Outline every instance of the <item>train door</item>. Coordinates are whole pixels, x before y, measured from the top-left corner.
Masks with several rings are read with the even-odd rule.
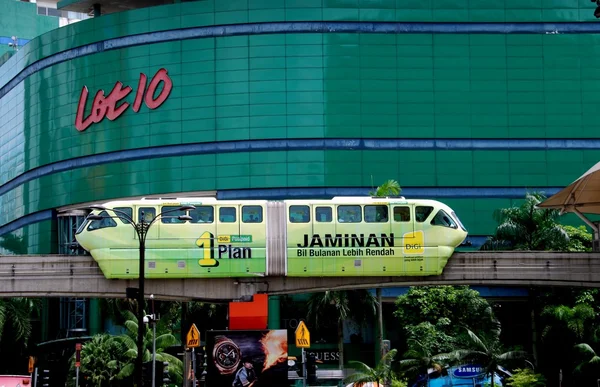
[[[321,270],[320,261],[314,259],[310,254],[315,250],[309,247],[313,237],[313,217],[310,205],[300,204],[286,204],[287,243],[288,273],[291,275],[302,275],[321,274]]]
[[[403,204],[399,205],[395,204],[390,204],[392,215],[391,231],[394,235],[394,244],[399,249],[398,254],[400,257],[407,248],[405,243],[414,244],[415,239],[414,230],[415,232],[414,223],[414,204]]]
[[[364,231],[360,233],[364,235],[364,260],[362,263],[364,274],[375,274],[384,275],[388,272],[396,269],[397,261],[394,257],[394,247],[395,243],[394,238],[391,234],[390,207],[388,203],[375,203],[363,205],[363,220],[365,224]]]
[[[196,205],[194,210],[188,211],[191,218],[189,225],[189,229],[192,234],[195,248],[191,251],[189,256],[190,260],[190,264],[189,269],[191,274],[210,272],[210,268],[217,266],[217,262],[215,258],[217,256],[216,247],[217,222],[215,220],[215,206],[211,205]]]
[[[266,205],[263,203],[256,204],[242,204],[239,209],[240,217],[239,230],[239,241],[236,245],[230,244],[228,249],[223,251],[223,258],[227,256],[234,259],[235,270],[245,273],[262,274],[263,276],[266,271]],[[219,250],[224,250],[221,246]]]
[[[335,260],[329,260],[335,264],[324,267],[324,272],[330,274],[334,273],[343,276],[346,272],[349,275],[358,275],[363,273],[363,260],[365,251],[361,244],[360,234],[364,232],[365,223],[363,220],[362,206],[358,204],[339,204],[334,207],[335,239],[336,245],[341,246],[336,249],[339,253]]]

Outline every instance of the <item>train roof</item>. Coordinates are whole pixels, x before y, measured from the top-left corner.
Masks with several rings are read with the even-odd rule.
[[[180,198],[171,197],[159,198],[154,197],[152,198],[147,198],[128,200],[123,199],[105,202],[102,204],[111,206],[126,205],[182,205],[189,204],[193,205],[212,204],[233,204],[248,203],[263,204],[268,202],[268,200],[246,200],[242,199],[234,200],[219,200],[214,197],[200,197],[194,198],[190,197]],[[403,197],[381,197],[359,196],[337,196],[330,199],[319,198],[309,199],[300,199],[276,200],[291,204],[306,204],[307,202],[318,203],[361,203],[369,204],[378,203],[401,204],[423,204],[438,205],[442,203],[434,200],[424,199],[407,199]]]

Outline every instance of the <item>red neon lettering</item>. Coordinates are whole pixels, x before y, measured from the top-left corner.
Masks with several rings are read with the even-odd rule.
[[[136,95],[134,102],[133,107],[134,112],[138,112],[141,106],[142,101],[144,92],[146,88],[146,83],[147,77],[144,73],[140,73],[140,78],[138,83],[138,87]]]
[[[160,69],[151,80],[147,93],[145,95],[145,102],[147,106],[151,109],[155,109],[161,105],[165,101],[169,95],[171,91],[173,86],[172,81],[167,74],[167,70],[163,69]],[[164,87],[155,100],[154,95],[158,86],[161,81],[164,83]]]
[[[91,110],[89,116],[85,118],[85,109],[89,93],[86,86],[83,87],[79,99],[75,122],[76,129],[81,132],[85,130],[94,123],[100,123],[106,116],[110,121],[114,120],[123,114],[130,106],[129,102],[124,101],[119,105],[120,102],[131,93],[132,89],[130,86],[123,87],[123,82],[117,82],[109,94],[106,97],[103,90],[99,90],[94,97]],[[143,100],[148,108],[155,109],[162,105],[169,96],[173,86],[172,81],[168,75],[166,69],[160,69],[153,77],[147,90],[146,85],[147,76],[141,72],[133,105],[134,112],[138,112],[141,106]],[[163,88],[155,99],[153,98],[161,81],[163,84]]]

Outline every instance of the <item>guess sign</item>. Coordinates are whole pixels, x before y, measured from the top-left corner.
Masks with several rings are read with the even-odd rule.
[[[91,111],[89,115],[85,118],[85,109],[87,102],[89,92],[85,85],[82,89],[79,100],[75,125],[76,129],[81,132],[85,130],[94,123],[100,123],[106,116],[110,121],[114,120],[124,113],[131,104],[122,100],[130,94],[133,89],[129,86],[123,87],[123,83],[119,81],[115,85],[109,94],[105,96],[103,90],[99,90],[94,97]],[[162,68],[156,72],[146,90],[147,76],[141,72],[140,76],[138,86],[133,104],[133,111],[137,113],[140,109],[143,101],[149,109],[155,109],[162,105],[169,95],[173,86],[172,80],[168,75],[166,69]],[[162,90],[155,96],[159,85],[162,81],[163,85]]]

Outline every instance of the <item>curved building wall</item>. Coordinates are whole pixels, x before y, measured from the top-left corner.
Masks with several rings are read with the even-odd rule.
[[[215,190],[220,198],[253,198],[314,197],[367,193],[371,187],[393,177],[399,181],[406,196],[439,198],[454,208],[472,235],[486,235],[494,231],[493,209],[507,206],[523,197],[527,189],[542,189],[550,193],[571,182],[600,158],[600,145],[595,103],[598,92],[600,25],[591,22],[594,12],[588,1],[443,1],[271,0],[215,1],[205,0],[113,14],[63,27],[34,39],[0,69],[0,234],[22,237],[20,252],[41,253],[54,251],[55,207],[136,195]],[[89,93],[81,120],[93,113],[92,102],[99,89],[107,96],[118,81],[132,89],[127,96],[81,131],[76,128],[78,105],[84,85]],[[161,68],[166,70],[173,89],[160,106],[134,108],[141,72],[147,76],[146,85]],[[153,98],[158,96],[166,83],[160,83]],[[123,102],[130,104],[119,116]]]

